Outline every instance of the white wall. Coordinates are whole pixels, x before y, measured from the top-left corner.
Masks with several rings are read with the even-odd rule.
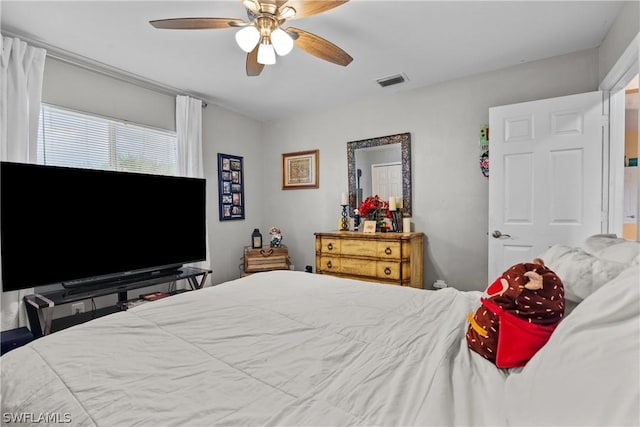
[[[619,59],[621,55],[640,31],[640,2],[636,1],[627,1],[618,15],[599,49],[599,81],[602,81],[607,74]]]
[[[212,258],[211,266],[213,270],[212,284],[216,284],[238,278],[240,274],[239,266],[242,262],[243,248],[251,244],[250,236],[254,228],[260,228],[263,235],[263,241],[268,241],[267,228],[263,222],[264,200],[270,196],[263,193],[263,170],[266,166],[264,162],[264,149],[261,140],[261,123],[216,106],[210,105],[203,111],[203,149],[205,177],[207,181],[207,215],[209,234],[210,253]],[[245,220],[219,221],[218,200],[218,178],[217,153],[229,154],[243,157],[244,172]]]
[[[559,57],[525,64],[493,72],[452,81],[410,92],[382,96],[338,108],[290,118],[265,125],[264,146],[264,224],[280,226],[296,269],[302,270],[305,265],[314,265],[314,232],[335,230],[339,213],[340,193],[348,190],[346,142],[406,132],[411,132],[413,195],[413,219],[415,230],[425,232],[427,236],[425,247],[425,288],[439,278],[460,289],[481,290],[486,287],[487,261],[488,181],[481,173],[479,166],[478,134],[480,126],[488,123],[488,109],[494,106],[592,91],[598,88],[598,52],[594,49]],[[280,190],[280,153],[312,149],[320,149],[320,188],[311,190]]]

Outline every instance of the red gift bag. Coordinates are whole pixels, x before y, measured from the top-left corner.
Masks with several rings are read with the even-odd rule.
[[[482,304],[488,309],[498,316],[499,320],[498,341],[496,359],[496,366],[500,368],[510,368],[524,366],[528,360],[530,360],[537,351],[544,346],[559,323],[560,322],[548,325],[542,325],[533,323],[518,317],[506,311],[501,307],[486,299],[481,298]]]

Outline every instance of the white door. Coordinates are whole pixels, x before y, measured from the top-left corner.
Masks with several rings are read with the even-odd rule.
[[[401,163],[387,163],[383,164],[374,164],[371,166],[372,172],[372,195],[379,195],[382,200],[388,200],[391,196],[395,197],[402,196],[402,170]]]
[[[511,265],[521,262],[528,262],[554,244],[579,245],[590,235],[600,233],[602,229],[602,159],[603,137],[602,92],[591,92],[582,94],[490,108],[490,134],[489,141],[490,163],[489,181],[488,282],[492,281]]]

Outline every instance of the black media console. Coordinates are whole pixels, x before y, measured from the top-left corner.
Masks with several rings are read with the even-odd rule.
[[[44,293],[24,296],[24,300],[29,321],[34,339],[76,324],[82,323],[91,319],[120,311],[120,304],[70,316],[53,320],[53,308],[57,306],[108,295],[118,294],[118,304],[128,300],[128,291],[145,287],[181,280],[187,280],[192,290],[203,288],[208,275],[213,271],[191,267],[181,267],[180,269],[156,275],[152,274],[135,277],[130,277],[96,287],[66,288]]]

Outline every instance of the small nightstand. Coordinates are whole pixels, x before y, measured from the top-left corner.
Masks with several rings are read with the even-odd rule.
[[[275,270],[285,270],[289,269],[288,249],[285,245],[281,245],[278,247],[273,247],[265,246],[259,249],[254,249],[248,246],[244,248],[244,259],[242,276],[252,273]]]

